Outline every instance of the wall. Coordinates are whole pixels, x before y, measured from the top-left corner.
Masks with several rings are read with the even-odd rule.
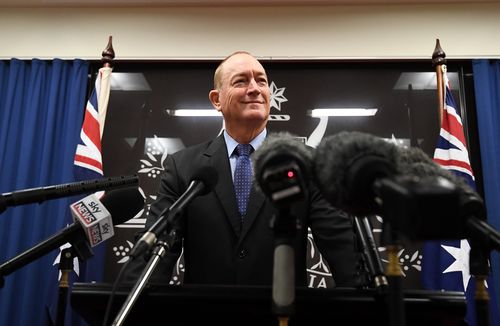
[[[239,49],[247,50],[260,57],[275,58],[357,58],[428,59],[434,50],[435,39],[439,38],[448,58],[459,58],[500,57],[500,43],[497,38],[500,28],[500,3],[490,4],[417,5],[341,6],[214,7],[114,8],[0,8],[0,58],[68,58],[99,59],[109,36],[113,35],[113,43],[118,59],[134,59],[219,58]]]

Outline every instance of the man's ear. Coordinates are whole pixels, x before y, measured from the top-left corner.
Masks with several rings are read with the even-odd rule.
[[[217,90],[211,90],[209,93],[209,98],[212,104],[216,110],[220,112],[221,110],[221,108],[219,96],[219,91]]]

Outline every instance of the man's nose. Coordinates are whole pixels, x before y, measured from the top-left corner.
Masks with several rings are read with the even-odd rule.
[[[255,79],[252,78],[249,83],[248,86],[248,92],[251,93],[259,93],[261,92],[258,84]]]

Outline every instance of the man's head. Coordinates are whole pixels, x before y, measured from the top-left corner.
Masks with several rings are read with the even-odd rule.
[[[209,98],[215,108],[223,114],[227,132],[236,140],[240,142],[248,142],[265,128],[270,110],[270,91],[267,76],[265,70],[258,60],[250,54],[246,52],[239,51],[232,54],[221,62],[214,75],[214,90],[210,91]]]

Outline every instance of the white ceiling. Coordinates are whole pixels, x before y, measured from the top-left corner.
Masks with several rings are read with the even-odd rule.
[[[399,4],[427,4],[432,3],[436,4],[481,3],[500,3],[500,0],[0,0],[0,7],[137,7],[160,6],[254,6],[277,5],[352,5]]]

